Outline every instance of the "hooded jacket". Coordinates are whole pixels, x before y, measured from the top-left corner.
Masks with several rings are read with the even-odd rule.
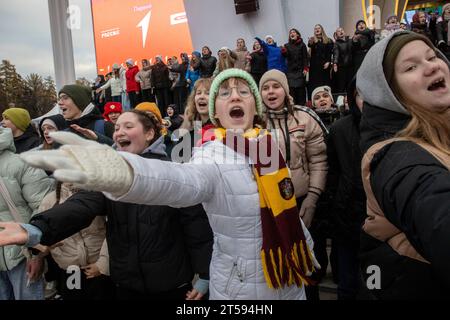
[[[54,180],[48,177],[43,170],[30,167],[16,154],[12,134],[10,129],[0,127],[0,176],[4,183],[12,200],[18,211],[23,221],[21,221],[26,223],[30,220],[31,216],[36,213],[41,202],[46,195],[54,189]],[[18,265],[24,258],[22,251],[22,246],[0,246],[0,271],[9,271]],[[6,222],[15,221],[2,195],[0,193],[0,222]]]
[[[381,290],[372,290],[377,297],[383,299],[416,298],[442,298],[450,287],[450,276],[448,272],[450,267],[449,250],[447,244],[450,240],[450,217],[449,213],[450,203],[450,174],[448,169],[425,149],[410,141],[398,141],[387,145],[375,154],[370,164],[370,185],[376,200],[388,221],[404,233],[411,244],[420,255],[432,264],[427,264],[398,254],[385,242],[381,242],[362,231],[361,261],[363,270],[368,266],[374,264],[381,268]],[[411,118],[408,111],[397,99],[387,83],[383,69],[383,61],[384,53],[390,40],[406,32],[397,32],[376,44],[368,53],[357,75],[357,87],[364,101],[364,105],[361,123],[361,145],[364,153],[375,143],[391,138],[409,123]],[[448,62],[441,52],[437,51],[438,57]]]
[[[191,161],[186,164],[173,163],[147,159],[128,153],[120,153],[133,168],[137,178],[131,189],[117,200],[136,203],[154,203],[165,204],[175,207],[184,207],[198,203],[202,203],[208,216],[210,225],[214,233],[214,248],[211,259],[209,288],[211,300],[260,300],[296,300],[305,299],[305,290],[292,285],[275,290],[269,289],[265,281],[261,258],[262,235],[260,203],[257,185],[247,158],[218,141],[203,143],[201,148],[195,150]],[[313,246],[312,239],[306,227],[302,224],[303,230],[309,246]],[[174,195],[169,198],[167,194]],[[113,198],[110,194],[106,196]]]

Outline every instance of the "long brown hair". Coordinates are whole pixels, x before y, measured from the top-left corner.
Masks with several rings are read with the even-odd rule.
[[[209,78],[201,78],[196,81],[192,90],[188,97],[184,116],[184,120],[181,128],[189,130],[193,130],[193,121],[201,121],[201,117],[196,108],[195,104],[195,100],[196,92],[200,87],[204,87],[209,90],[213,81]]]
[[[430,112],[430,110],[425,106],[417,104],[406,98],[395,76],[394,77],[392,91],[399,100],[401,104],[407,108],[411,115],[411,119],[405,128],[398,133],[397,137],[406,138],[418,142],[424,142],[438,149],[450,157],[450,109],[447,107],[442,110]],[[425,41],[430,47],[434,49],[429,42]]]
[[[234,67],[235,61],[232,57],[231,58],[230,52],[223,50],[219,50],[219,55],[218,53],[219,59],[218,64],[219,72],[221,72],[227,69],[232,68]],[[220,51],[225,51],[226,55],[226,56],[224,59],[220,53]]]

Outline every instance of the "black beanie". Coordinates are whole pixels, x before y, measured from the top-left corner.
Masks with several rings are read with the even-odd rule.
[[[366,24],[366,28],[367,26],[366,22],[364,21],[366,20],[359,20],[356,22],[355,29],[357,29],[360,22],[364,22],[362,23]]]
[[[423,41],[432,48],[434,48],[433,44],[429,40],[429,39],[421,35],[414,32],[402,32],[397,35],[393,36],[386,48],[383,60],[383,69],[386,79],[388,83],[392,83],[394,75],[395,67],[395,61],[401,49],[408,43],[417,40]]]
[[[88,87],[80,85],[74,84],[70,85],[66,85],[59,91],[58,95],[62,94],[63,93],[69,96],[74,102],[77,107],[82,111],[90,104],[92,96],[91,95],[91,89]]]

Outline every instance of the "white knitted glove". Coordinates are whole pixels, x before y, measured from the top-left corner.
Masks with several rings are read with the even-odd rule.
[[[73,183],[76,187],[87,190],[100,191],[108,192],[116,196],[120,196],[126,193],[131,187],[133,180],[133,170],[123,158],[115,150],[108,146],[91,140],[84,139],[72,133],[60,131],[49,134],[58,143],[62,144],[61,148],[57,150],[31,151],[20,154],[22,159],[32,166],[44,169],[50,171],[54,171],[54,177],[59,180],[65,182]]]

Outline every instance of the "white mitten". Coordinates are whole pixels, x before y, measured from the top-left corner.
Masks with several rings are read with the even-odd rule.
[[[91,140],[84,139],[72,133],[60,131],[49,134],[55,141],[63,145],[59,150],[32,151],[26,152],[21,154],[21,158],[32,166],[46,170],[53,171],[56,179],[65,182],[73,183],[76,187],[87,190],[100,191],[108,192],[115,195],[120,196],[126,193],[131,187],[133,180],[133,173],[132,169],[124,159],[115,150],[108,146]]]

